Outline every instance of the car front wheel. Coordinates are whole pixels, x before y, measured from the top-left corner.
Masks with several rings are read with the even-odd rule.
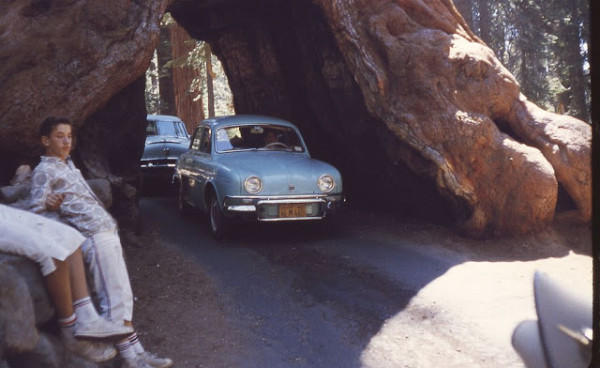
[[[227,220],[224,216],[219,206],[217,198],[215,194],[211,193],[209,197],[209,222],[210,228],[212,235],[215,239],[220,240],[224,237],[227,227]]]

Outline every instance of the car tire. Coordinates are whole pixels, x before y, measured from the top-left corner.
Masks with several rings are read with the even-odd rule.
[[[185,216],[190,215],[192,211],[192,207],[184,200],[183,195],[183,190],[181,182],[177,187],[177,199],[178,209],[180,214]]]
[[[216,194],[213,191],[209,196],[209,201],[208,199],[209,207],[208,215],[209,221],[209,225],[212,236],[217,240],[222,240],[224,237],[227,230],[228,221],[223,214],[219,206]]]

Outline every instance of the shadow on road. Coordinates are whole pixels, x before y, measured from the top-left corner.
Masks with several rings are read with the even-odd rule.
[[[240,223],[233,227],[224,241],[217,242],[210,237],[207,217],[197,214],[190,217],[179,217],[174,197],[142,199],[140,206],[146,229],[150,229],[171,246],[173,251],[181,252],[196,261],[216,283],[229,304],[236,328],[247,337],[250,361],[239,362],[239,367],[331,367],[358,368],[363,366],[362,354],[387,321],[402,312],[422,289],[456,266],[469,261],[498,262],[523,261],[565,256],[571,249],[566,244],[572,244],[576,252],[588,253],[585,228],[572,228],[572,224],[558,223],[554,228],[534,236],[507,239],[477,240],[461,237],[448,228],[408,221],[390,216],[351,208],[326,222],[271,223]]]

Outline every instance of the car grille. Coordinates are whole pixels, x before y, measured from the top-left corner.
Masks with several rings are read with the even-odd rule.
[[[174,168],[176,165],[177,160],[175,159],[162,159],[158,160],[154,160],[142,161],[141,163],[141,167],[142,169],[163,168],[167,167]]]

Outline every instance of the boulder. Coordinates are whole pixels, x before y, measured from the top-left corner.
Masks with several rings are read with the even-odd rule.
[[[113,368],[120,367],[120,362],[118,358],[99,364],[95,363],[74,355],[65,349],[60,340],[59,329],[55,319],[55,311],[45,287],[42,275],[36,263],[26,258],[0,252],[0,368],[31,368],[36,367],[59,368]]]

